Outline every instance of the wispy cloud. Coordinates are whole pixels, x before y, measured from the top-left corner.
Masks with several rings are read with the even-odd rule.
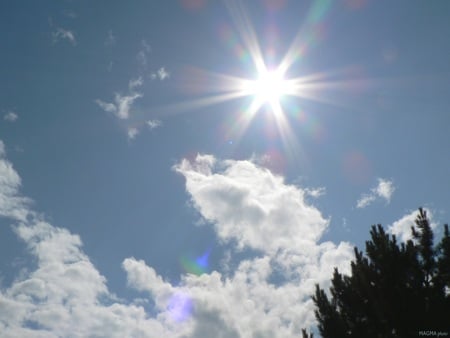
[[[166,79],[170,78],[170,73],[164,68],[166,67],[161,67],[161,68],[154,72],[150,75],[151,79],[155,80],[158,79],[162,81]]]
[[[148,57],[151,51],[151,47],[147,42],[146,40],[142,40],[141,43],[140,49],[136,57],[138,62],[142,68],[143,66],[144,70],[148,65]]]
[[[144,95],[136,90],[144,84],[144,80],[140,75],[139,77],[131,79],[128,84],[128,94],[124,95],[117,93],[115,94],[113,102],[106,102],[96,98],[95,103],[106,112],[110,113],[122,120],[128,120],[130,117],[132,106],[137,99],[142,97]],[[163,123],[157,119],[152,119],[140,124],[133,123],[135,124],[127,127],[127,136],[129,140],[134,140],[139,133],[141,128],[146,124],[150,130],[160,127]]]
[[[109,113],[113,113],[117,117],[124,120],[130,118],[130,110],[135,100],[144,96],[140,93],[135,91],[136,88],[142,86],[143,82],[142,77],[138,77],[138,78],[130,80],[128,85],[129,93],[125,95],[119,94],[121,93],[116,93],[114,97],[114,102],[106,102],[97,98],[95,101],[100,108]]]
[[[376,200],[379,199],[383,199],[388,205],[395,190],[394,186],[393,181],[381,178],[379,178],[377,186],[371,189],[370,193],[363,194],[357,202],[357,208],[365,208]]]
[[[12,111],[7,112],[4,116],[4,120],[10,122],[15,122],[18,118],[19,117],[18,114]]]
[[[136,99],[142,97],[142,94],[138,93],[131,93],[131,94],[123,96],[119,94],[115,95],[116,108],[117,106],[116,116],[121,119],[125,119],[129,118],[130,109],[132,105]]]
[[[135,127],[129,127],[127,131],[127,133],[129,140],[134,140],[137,135],[139,134],[139,130]]]
[[[104,45],[107,46],[112,46],[116,44],[116,40],[117,40],[115,35],[113,33],[111,29],[110,31],[109,29],[108,34],[104,42]]]
[[[134,91],[134,89],[139,87],[143,85],[143,81],[142,77],[137,77],[139,78],[132,79],[129,81],[129,85],[128,86],[130,91]]]
[[[305,188],[304,190],[306,195],[311,197],[314,198],[318,198],[326,194],[326,188],[324,187],[321,187],[317,188]]]
[[[144,38],[143,40],[141,40],[140,48],[136,56],[137,61],[140,66],[142,71],[147,71],[148,67],[148,59],[150,55],[151,51],[151,47]],[[160,67],[160,68],[156,70],[151,72],[149,76],[151,80],[158,80],[162,81],[167,79],[170,78],[170,74],[166,69],[165,67]]]
[[[94,100],[98,105],[101,108],[105,111],[113,114],[120,119],[128,119],[130,115],[130,110],[132,105],[136,99],[142,97],[142,94],[138,93],[131,93],[127,95],[122,95],[116,92],[114,99],[114,103],[109,102],[105,102],[99,99]]]
[[[363,194],[357,202],[357,208],[365,208],[377,199],[377,197],[376,195],[371,193],[372,194]]]
[[[146,122],[149,127],[151,130],[159,127],[163,124],[162,123],[160,120],[154,119],[153,120],[149,120]]]
[[[52,32],[53,42],[56,43],[60,41],[61,40],[66,40],[75,46],[77,42],[74,31],[69,30],[59,27],[57,27],[55,31]]]
[[[95,101],[99,107],[103,109],[106,112],[116,114],[117,110],[117,108],[115,104],[111,103],[105,102],[99,99],[96,99]]]

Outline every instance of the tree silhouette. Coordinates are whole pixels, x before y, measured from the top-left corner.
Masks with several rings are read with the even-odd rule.
[[[355,259],[351,263],[351,275],[343,275],[335,268],[329,295],[317,285],[313,300],[316,306],[315,316],[318,322],[318,328],[323,338],[368,337],[366,338],[437,336],[438,332],[444,333],[450,336],[450,246],[449,225],[445,225],[444,234],[438,246],[433,246],[433,233],[425,210],[421,208],[415,221],[416,226],[411,226],[413,239],[401,244],[397,243],[396,237],[386,233],[381,225],[372,226],[370,233],[372,239],[366,242],[366,255],[355,247]],[[303,338],[309,338],[307,332],[303,330]]]

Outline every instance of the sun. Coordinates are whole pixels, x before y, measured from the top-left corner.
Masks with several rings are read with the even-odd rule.
[[[286,90],[287,84],[282,73],[278,71],[263,70],[259,75],[257,79],[252,83],[253,90],[253,94],[256,100],[266,103],[270,103],[275,101],[279,101],[283,95],[287,94]]]
[[[292,94],[292,86],[290,81],[285,78],[285,74],[279,68],[275,69],[271,69],[264,67],[261,68],[255,80],[250,80],[246,81],[245,88],[246,95],[253,97],[252,110],[256,111],[264,105],[268,105],[271,109],[274,112],[278,110],[281,104],[281,102],[284,96]]]
[[[223,35],[227,38],[245,66],[244,76],[212,71],[192,66],[186,67],[184,75],[179,78],[179,86],[188,93],[203,94],[193,99],[174,103],[155,109],[156,114],[176,114],[182,112],[194,111],[206,107],[234,100],[241,100],[242,104],[236,113],[229,132],[235,140],[239,140],[254,119],[259,113],[268,114],[267,119],[260,119],[274,124],[283,142],[290,147],[295,143],[295,136],[291,129],[291,121],[288,115],[296,114],[300,109],[297,103],[300,99],[317,99],[315,92],[320,86],[322,75],[294,76],[292,67],[301,57],[306,49],[302,34],[298,33],[291,45],[284,54],[280,54],[270,45],[266,46],[267,55],[263,54],[259,41],[243,5],[240,1],[231,1],[226,3],[236,28],[236,34],[231,30],[224,29]]]

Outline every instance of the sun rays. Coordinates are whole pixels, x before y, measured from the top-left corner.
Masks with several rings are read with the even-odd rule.
[[[238,74],[225,74],[194,67],[186,67],[177,80],[177,85],[187,96],[195,98],[152,109],[158,115],[169,115],[189,112],[235,100],[242,100],[243,104],[240,112],[235,118],[229,132],[234,143],[238,143],[260,111],[269,113],[287,153],[302,153],[301,148],[292,130],[289,119],[286,115],[287,110],[299,111],[298,104],[302,99],[319,101],[324,100],[320,95],[320,89],[327,86],[326,74],[311,74],[294,77],[290,74],[295,63],[302,59],[304,53],[315,40],[314,34],[308,32],[315,31],[313,26],[320,19],[314,6],[310,9],[310,13],[305,19],[305,23],[294,39],[279,63],[274,66],[272,60],[266,60],[256,33],[251,21],[242,2],[238,0],[224,2],[233,22],[234,30],[227,26],[222,28],[220,34],[226,45],[234,51],[239,61],[245,63],[245,77]],[[321,8],[321,16],[327,8]],[[308,74],[303,69],[301,73]]]

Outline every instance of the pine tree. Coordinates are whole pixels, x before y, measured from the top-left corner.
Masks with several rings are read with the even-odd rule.
[[[329,295],[317,285],[313,300],[316,306],[315,316],[318,322],[318,328],[323,338],[370,337],[418,337],[420,331],[440,331],[450,334],[450,243],[449,225],[445,225],[444,235],[437,247],[433,246],[434,235],[425,211],[419,207],[419,212],[412,230],[413,239],[401,244],[397,243],[396,237],[387,234],[381,225],[372,226],[370,233],[371,239],[366,244],[365,255],[355,247],[355,259],[351,263],[351,272],[349,276],[341,274],[338,269],[334,270]],[[302,337],[308,338],[305,330]]]

